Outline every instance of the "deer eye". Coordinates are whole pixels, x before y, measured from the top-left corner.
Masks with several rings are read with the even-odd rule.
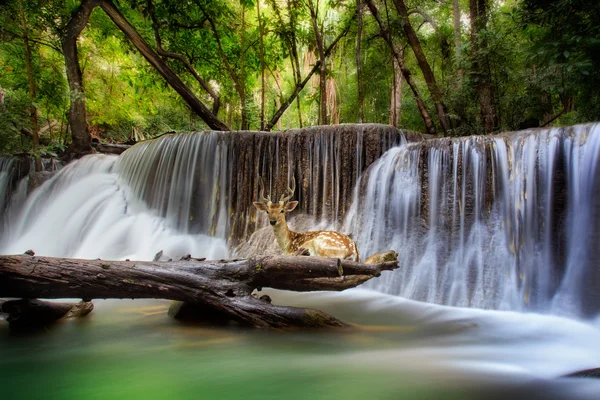
[[[283,209],[279,212],[284,213],[285,211]]]

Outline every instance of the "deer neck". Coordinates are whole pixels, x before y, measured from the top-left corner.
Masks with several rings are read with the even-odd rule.
[[[285,220],[281,223],[273,226],[274,232],[279,246],[283,251],[287,255],[293,249],[290,249],[290,245],[296,234],[296,233],[290,230],[289,229]]]

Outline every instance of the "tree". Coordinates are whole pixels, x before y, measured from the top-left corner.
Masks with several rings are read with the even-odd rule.
[[[451,126],[446,105],[443,101],[441,92],[437,84],[436,79],[425,55],[417,35],[412,26],[409,19],[408,10],[403,0],[393,0],[399,14],[402,19],[402,27],[408,40],[408,42],[415,55],[416,59],[425,79],[428,88],[436,108],[438,117],[442,130],[445,134],[451,130]]]
[[[392,53],[394,59],[397,63],[416,100],[420,114],[426,127],[427,133],[435,135],[435,127],[427,109],[421,97],[418,89],[411,73],[405,65],[403,57],[400,53],[398,48],[395,44],[387,27],[383,24],[373,0],[365,0],[374,18],[379,26],[380,32],[381,35],[388,45]]]
[[[326,57],[323,30],[324,20],[321,24],[320,28],[318,19],[319,15],[319,0],[313,3],[313,0],[307,0],[307,4],[310,12],[311,22],[313,29],[316,45],[319,56],[319,106],[319,123],[322,125],[328,125],[327,104],[327,74]]]
[[[361,123],[364,121],[364,95],[362,86],[361,55],[362,27],[363,29],[363,7],[364,5],[361,0],[357,0],[356,4],[357,14],[357,27],[356,50],[356,59],[357,81],[358,103],[359,114],[359,118],[358,122]]]
[[[69,122],[71,129],[72,142],[69,153],[77,157],[92,152],[91,141],[91,137],[88,130],[85,103],[85,95],[81,69],[79,63],[77,44],[77,39],[87,24],[94,8],[101,4],[101,0],[82,0],[80,5],[71,16],[62,39],[62,45],[65,62],[67,77],[69,84],[70,98]]]
[[[480,114],[485,133],[490,133],[496,130],[498,125],[491,76],[490,66],[488,54],[488,43],[485,32],[487,25],[488,18],[487,13],[487,0],[470,0],[469,4],[471,24],[471,36],[472,78],[475,83],[477,97],[480,108]]]

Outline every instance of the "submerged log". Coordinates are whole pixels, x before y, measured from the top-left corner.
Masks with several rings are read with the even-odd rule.
[[[45,327],[61,319],[68,319],[82,317],[88,315],[93,309],[93,303],[84,301],[72,303],[44,301],[36,299],[20,299],[14,300],[0,301],[0,312],[7,315],[6,321],[10,323],[11,329],[22,331],[27,331],[34,330]]]
[[[346,324],[320,311],[272,305],[268,302],[251,296],[252,290],[264,287],[294,291],[341,290],[356,286],[386,270],[392,270],[398,267],[397,261],[387,261],[371,265],[336,259],[316,257],[290,257],[266,256],[232,260],[206,261],[189,258],[171,262],[121,261],[87,260],[16,255],[12,256],[0,256],[0,297],[39,298],[152,298],[176,300],[192,304],[203,310],[210,319],[228,319],[244,326],[281,328],[346,326]]]

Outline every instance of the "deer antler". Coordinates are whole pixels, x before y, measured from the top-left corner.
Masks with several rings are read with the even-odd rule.
[[[269,194],[266,198],[264,195],[264,183],[261,177],[259,176],[260,197],[260,198],[262,202],[267,203],[271,202],[271,199]]]
[[[286,197],[286,194],[283,194],[280,199],[279,202],[284,204],[288,202],[293,196],[295,191],[295,177],[292,177],[292,188],[288,187],[287,192],[288,190],[288,194]]]

